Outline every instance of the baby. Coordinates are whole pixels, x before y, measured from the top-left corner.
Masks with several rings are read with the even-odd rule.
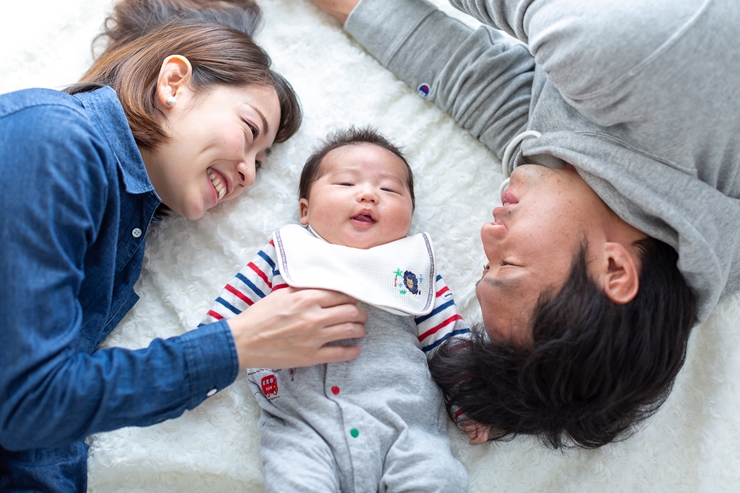
[[[272,291],[289,286],[331,289],[356,297],[368,313],[366,338],[346,342],[361,346],[361,354],[353,361],[301,368],[248,370],[249,384],[262,410],[259,427],[266,493],[299,491],[338,492],[419,491],[452,493],[469,491],[466,470],[450,453],[443,398],[428,369],[427,360],[442,342],[471,332],[457,310],[451,293],[437,272],[431,242],[425,233],[408,236],[414,206],[413,175],[401,151],[371,129],[351,129],[335,134],[305,163],[300,182],[300,225],[288,225],[275,232],[272,239],[224,289],[202,323],[209,323],[236,315]]]

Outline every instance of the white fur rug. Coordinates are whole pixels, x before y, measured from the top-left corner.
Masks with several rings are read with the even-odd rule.
[[[106,341],[105,346],[145,347],[153,338],[175,336],[195,327],[224,283],[252,256],[276,227],[297,220],[297,183],[302,163],[329,130],[351,124],[371,124],[404,147],[417,177],[417,206],[412,230],[431,232],[444,274],[469,322],[480,320],[472,289],[484,260],[478,232],[497,200],[496,192],[501,179],[498,163],[483,147],[442,112],[420,98],[372,59],[328,17],[306,0],[261,0],[266,23],[257,38],[273,57],[275,68],[290,80],[301,97],[306,119],[298,135],[278,147],[248,194],[211,212],[200,222],[171,219],[150,229],[143,273],[135,289],[142,299]],[[740,295],[717,308],[709,320],[694,331],[687,363],[664,407],[631,439],[593,451],[551,451],[530,437],[470,447],[456,430],[450,429],[454,453],[469,470],[472,491],[653,492],[737,491],[740,486]],[[147,428],[129,428],[90,437],[89,490],[97,492],[119,491],[184,492],[263,491],[256,425],[259,411],[242,376],[236,383],[178,419]],[[32,86],[59,88],[76,81],[91,61],[90,45],[111,5],[111,0],[43,0],[3,5],[0,25],[0,93]]]

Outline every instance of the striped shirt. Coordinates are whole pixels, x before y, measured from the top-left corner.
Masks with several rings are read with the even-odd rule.
[[[230,318],[240,313],[273,291],[287,287],[279,271],[276,260],[276,250],[272,240],[262,248],[252,260],[226,285],[201,323],[203,325]],[[436,348],[448,339],[470,333],[470,328],[460,314],[454,301],[452,293],[439,274],[435,281],[435,301],[433,310],[427,315],[415,317],[419,347],[430,357]]]

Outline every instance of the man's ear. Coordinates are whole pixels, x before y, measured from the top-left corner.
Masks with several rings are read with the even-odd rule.
[[[306,225],[308,224],[308,200],[304,198],[301,198],[299,203],[300,219],[301,224]]]
[[[607,297],[613,302],[620,305],[626,304],[633,300],[639,291],[639,260],[636,252],[629,249],[621,243],[615,242],[606,242],[604,246],[604,255],[601,260],[602,264],[598,274],[601,279],[601,285]]]
[[[189,61],[186,57],[179,55],[171,55],[164,59],[161,67],[157,82],[157,97],[164,108],[170,108],[176,104],[176,98],[181,95],[185,90],[189,91],[188,84],[192,75],[192,67]]]

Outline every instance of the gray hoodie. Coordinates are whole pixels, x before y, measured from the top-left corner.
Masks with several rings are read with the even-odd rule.
[[[740,290],[740,47],[736,46],[740,12],[735,0],[618,0],[587,2],[580,0],[451,0],[456,7],[526,43],[515,44],[487,25],[475,30],[441,12],[423,0],[362,0],[347,20],[345,29],[385,66],[447,112],[501,158],[506,145],[521,132],[534,129],[542,136],[523,140],[514,153],[512,164],[531,163],[554,167],[569,163],[616,214],[638,229],[674,247],[679,252],[679,268],[699,298],[699,319],[703,322],[717,303]]]

